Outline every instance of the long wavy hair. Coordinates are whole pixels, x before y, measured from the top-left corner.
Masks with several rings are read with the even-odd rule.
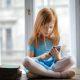
[[[46,37],[42,35],[40,35],[40,32],[41,26],[45,25],[43,26],[47,25],[46,24],[51,22],[51,20],[54,24],[54,26],[52,27],[54,27],[52,32],[54,35],[55,36],[54,39],[51,39],[49,36],[48,38],[52,40],[54,41],[52,41],[54,46],[57,46],[59,43],[60,35],[59,37],[58,26],[57,16],[54,10],[50,8],[51,9],[45,8],[44,8],[40,10],[37,16],[35,21],[33,34],[29,40],[29,44],[35,43],[34,44],[37,48],[38,46],[39,39],[42,39],[45,43],[45,39]],[[53,18],[55,18],[55,21],[53,21]]]

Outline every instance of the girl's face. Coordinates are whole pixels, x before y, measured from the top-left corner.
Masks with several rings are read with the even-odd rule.
[[[44,35],[46,37],[50,36],[52,33],[54,26],[53,22],[49,22],[51,23],[48,23],[41,27],[40,33]]]

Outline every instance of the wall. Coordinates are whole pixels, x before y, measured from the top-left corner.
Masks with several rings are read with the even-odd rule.
[[[76,43],[77,55],[77,67],[79,67],[80,69],[80,0],[75,0],[76,13]]]
[[[69,7],[70,7],[70,22],[71,24],[70,24],[70,27],[71,27],[71,53],[74,57],[73,58],[75,62],[75,64],[76,64],[76,7],[75,7],[75,0],[70,0],[70,4]],[[76,66],[76,65],[75,65]]]
[[[76,66],[79,67],[80,67],[80,30],[79,32],[80,28],[80,0],[70,0],[70,9],[71,15],[70,13],[71,23],[71,33],[72,43],[72,47],[71,45],[72,49],[72,54],[73,56],[73,53],[76,58]]]

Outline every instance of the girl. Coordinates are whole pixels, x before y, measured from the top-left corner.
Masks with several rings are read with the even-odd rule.
[[[61,52],[63,51],[60,50],[59,52],[59,49],[57,49],[59,45],[60,40],[60,36],[58,31],[57,16],[55,12],[53,11],[55,10],[44,8],[41,10],[40,10],[37,16],[34,26],[34,31],[32,36],[30,40],[29,39],[28,51],[27,56],[26,56],[24,61],[23,63],[24,67],[28,69],[29,71],[28,76],[32,74],[32,75],[35,74],[34,76],[36,76],[36,74],[38,75],[49,76],[47,77],[62,78],[68,78],[68,77],[70,78],[74,76],[75,72],[71,70],[68,69],[72,66],[73,62],[71,58],[69,57],[64,57],[62,56],[66,54]]]

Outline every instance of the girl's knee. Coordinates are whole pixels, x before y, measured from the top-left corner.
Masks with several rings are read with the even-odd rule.
[[[30,64],[30,57],[26,56],[24,59],[23,64],[24,67],[28,67]]]
[[[31,57],[27,56],[24,58],[24,61],[29,61],[29,58]]]
[[[65,59],[69,65],[73,65],[74,63],[74,62],[71,56],[70,56]]]

